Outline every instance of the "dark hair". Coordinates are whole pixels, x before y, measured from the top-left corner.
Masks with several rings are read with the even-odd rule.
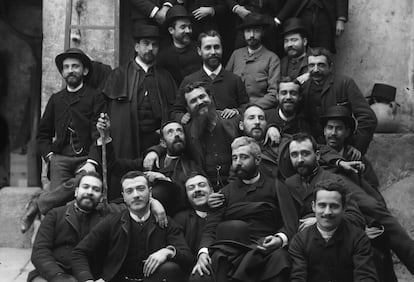
[[[302,39],[306,38],[307,40],[308,38],[306,31],[305,31],[301,29],[296,29],[291,31],[290,31],[284,34],[283,37],[284,38],[289,35],[298,34],[300,35]]]
[[[182,124],[179,122],[175,120],[170,120],[166,121],[161,124],[160,131],[160,138],[163,139],[164,139],[163,132],[164,127],[165,127],[170,124],[172,123],[176,123],[180,125],[182,128]]]
[[[142,176],[143,177],[146,179],[148,187],[150,183],[148,178],[147,177],[143,172],[139,171],[130,171],[123,175],[120,181],[122,188],[123,191],[123,183],[126,179],[130,179]]]
[[[307,56],[325,56],[327,59],[328,64],[331,65],[333,61],[333,56],[331,52],[327,49],[323,47],[316,47],[314,48],[310,48],[309,51],[309,55]]]
[[[210,31],[203,32],[199,34],[197,44],[198,42],[198,47],[202,48],[201,47],[202,39],[206,37],[218,37],[220,40],[221,45],[222,43],[222,38],[218,31],[214,30],[208,30]]]
[[[341,203],[344,208],[346,204],[347,192],[344,185],[339,177],[334,177],[336,178],[327,179],[317,182],[314,189],[313,194],[313,200],[316,202],[317,193],[322,190],[330,191],[331,192],[335,191],[339,193],[341,196]]]
[[[248,109],[254,107],[261,109],[264,113],[265,117],[266,120],[266,113],[263,107],[254,103],[249,103],[244,109],[241,116],[241,119],[243,122],[245,113],[247,110]]]
[[[85,176],[89,176],[94,177],[98,179],[102,182],[102,178],[100,174],[98,172],[92,171],[88,171],[90,172],[85,172],[79,180],[77,184],[77,186],[79,186],[81,181]]]
[[[186,84],[182,89],[182,93],[184,98],[184,95],[193,91],[194,89],[201,88],[205,89],[206,93],[210,96],[211,96],[210,91],[210,89],[208,88],[206,83],[202,81],[196,81]]]
[[[191,179],[197,176],[202,176],[206,178],[208,183],[213,190],[213,187],[209,179],[204,173],[197,171],[191,171],[189,174],[188,173],[184,179],[184,187],[185,185],[189,179]]]
[[[293,135],[289,143],[289,145],[294,141],[300,143],[305,141],[308,140],[311,142],[312,146],[312,147],[315,152],[319,150],[319,147],[314,137],[311,135],[307,133],[303,132],[300,132]]]
[[[295,78],[293,78],[289,76],[283,76],[278,80],[277,84],[279,85],[281,83],[289,83],[291,82],[298,85],[299,86],[301,86],[300,82]]]

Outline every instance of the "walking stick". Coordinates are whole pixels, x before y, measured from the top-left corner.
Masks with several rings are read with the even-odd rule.
[[[100,135],[102,142],[102,169],[103,187],[103,201],[104,205],[107,205],[108,202],[107,197],[108,190],[107,177],[107,166],[106,147],[105,136],[102,132]]]

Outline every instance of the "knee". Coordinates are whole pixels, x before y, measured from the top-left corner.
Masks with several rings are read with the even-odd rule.
[[[176,263],[167,261],[158,267],[158,268],[151,277],[147,280],[145,281],[152,282],[166,281],[177,282],[181,282],[186,281],[186,278],[184,273],[181,269],[179,265]]]

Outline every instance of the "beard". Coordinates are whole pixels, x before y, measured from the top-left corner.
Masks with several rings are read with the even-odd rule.
[[[76,199],[77,206],[81,209],[85,211],[91,211],[96,208],[96,207],[99,203],[93,197],[87,196],[81,196]]]
[[[295,47],[290,46],[292,47],[287,47],[285,50],[286,53],[289,58],[295,58],[299,57],[304,53],[304,49]]]
[[[253,38],[251,38],[246,40],[247,46],[254,50],[255,50],[260,47],[261,43],[261,41],[257,39]]]
[[[215,121],[216,115],[216,111],[215,107],[213,103],[207,104],[208,103],[204,103],[199,105],[191,112],[191,113],[193,121],[196,125],[195,129],[196,128],[201,132],[205,132],[205,129]],[[201,114],[200,111],[204,111]]]
[[[217,54],[215,54],[211,56],[205,59],[204,58],[204,63],[209,69],[214,70],[221,64],[221,55]]]
[[[264,132],[262,128],[259,127],[261,126],[256,126],[252,128],[251,128],[248,135],[253,138],[257,141],[259,142],[263,140],[264,138]]]
[[[75,74],[70,74],[64,78],[65,81],[67,85],[71,87],[71,88],[75,88],[81,84],[83,80],[83,76],[79,76]]]
[[[248,167],[244,168],[240,166],[237,166],[237,167],[233,169],[234,173],[236,174],[239,179],[245,180],[249,180],[253,178],[253,177],[257,175],[258,169],[256,166]]]
[[[290,100],[284,100],[286,101],[282,101],[281,105],[281,109],[284,114],[290,117],[291,116],[295,114],[297,110],[297,104],[294,102]]]
[[[297,172],[300,176],[305,177],[310,176],[315,168],[316,168],[316,164],[308,165],[310,164],[300,163],[295,168]]]
[[[175,38],[176,42],[177,42],[185,46],[188,46],[191,42],[191,34],[184,34],[180,36]]]
[[[167,144],[167,148],[168,154],[174,156],[178,156],[182,154],[185,149],[185,140],[182,139],[177,136],[171,144]]]

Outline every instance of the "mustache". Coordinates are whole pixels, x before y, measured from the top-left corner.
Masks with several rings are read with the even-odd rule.
[[[193,194],[192,198],[196,198],[200,196],[204,196],[207,194],[205,192],[201,191],[197,191]]]

